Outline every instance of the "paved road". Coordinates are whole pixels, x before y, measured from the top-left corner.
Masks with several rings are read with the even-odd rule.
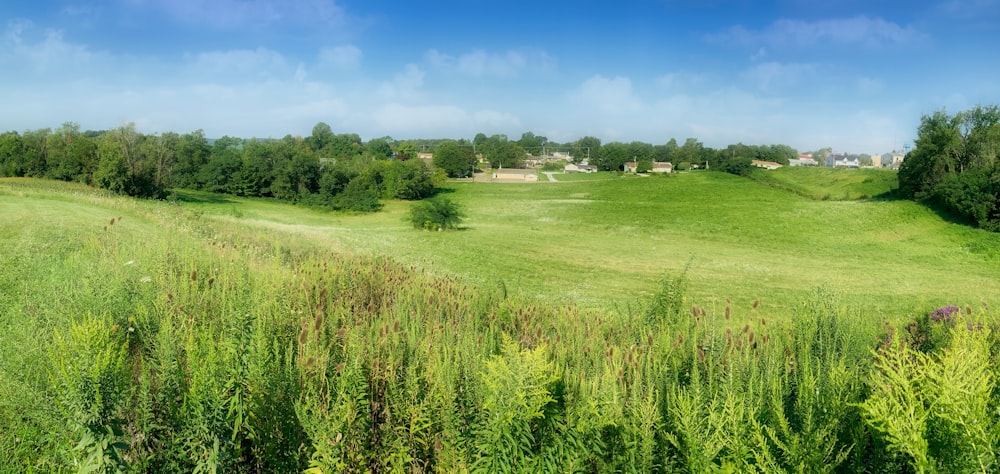
[[[543,172],[543,174],[545,174],[550,182],[557,182],[557,180],[553,177],[554,172]]]

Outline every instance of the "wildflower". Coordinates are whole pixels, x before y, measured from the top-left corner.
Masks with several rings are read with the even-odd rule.
[[[956,313],[960,313],[960,309],[954,305],[949,305],[947,306],[935,309],[931,314],[930,317],[932,321],[942,321],[946,323],[952,323],[956,316]]]

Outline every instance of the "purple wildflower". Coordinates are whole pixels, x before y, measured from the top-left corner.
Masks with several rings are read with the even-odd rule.
[[[958,307],[954,305],[950,305],[933,310],[930,316],[932,321],[943,321],[947,323],[952,323],[960,311]]]

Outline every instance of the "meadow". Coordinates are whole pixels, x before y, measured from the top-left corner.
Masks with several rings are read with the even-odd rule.
[[[382,213],[344,217],[265,201],[227,198],[222,202],[185,192],[191,207],[216,219],[301,235],[341,252],[384,256],[443,275],[454,275],[489,286],[502,282],[510,290],[546,302],[606,308],[647,301],[662,276],[676,274],[688,265],[690,300],[718,308],[726,298],[745,304],[759,299],[764,313],[777,317],[818,288],[843,296],[880,318],[909,317],[952,302],[975,303],[999,293],[1000,239],[994,234],[943,221],[938,215],[913,202],[851,199],[828,201],[801,196],[784,189],[718,173],[690,173],[671,178],[622,176],[602,173],[555,176],[576,181],[537,184],[455,183],[449,196],[461,204],[467,215],[461,232],[414,233],[407,221],[408,202],[390,202]],[[806,169],[803,188],[811,187],[814,194],[846,196],[877,195],[889,191],[890,184],[880,170]],[[779,174],[785,182],[796,180],[802,172]]]
[[[742,178],[715,173],[689,173],[672,177],[595,176],[592,180],[530,184],[455,183],[449,193],[468,215],[459,232],[424,232],[408,226],[406,202],[391,202],[378,214],[347,215],[271,202],[178,190],[169,202],[134,200],[71,184],[21,179],[0,179],[0,432],[0,471],[29,472],[941,472],[993,470],[1000,443],[995,300],[1000,263],[997,235],[950,223],[910,201],[818,200]],[[836,183],[834,193],[856,184]]]

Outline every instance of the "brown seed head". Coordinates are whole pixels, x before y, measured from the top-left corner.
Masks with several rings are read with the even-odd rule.
[[[757,309],[760,303],[760,300],[756,298],[752,304],[752,308],[754,309]]]

